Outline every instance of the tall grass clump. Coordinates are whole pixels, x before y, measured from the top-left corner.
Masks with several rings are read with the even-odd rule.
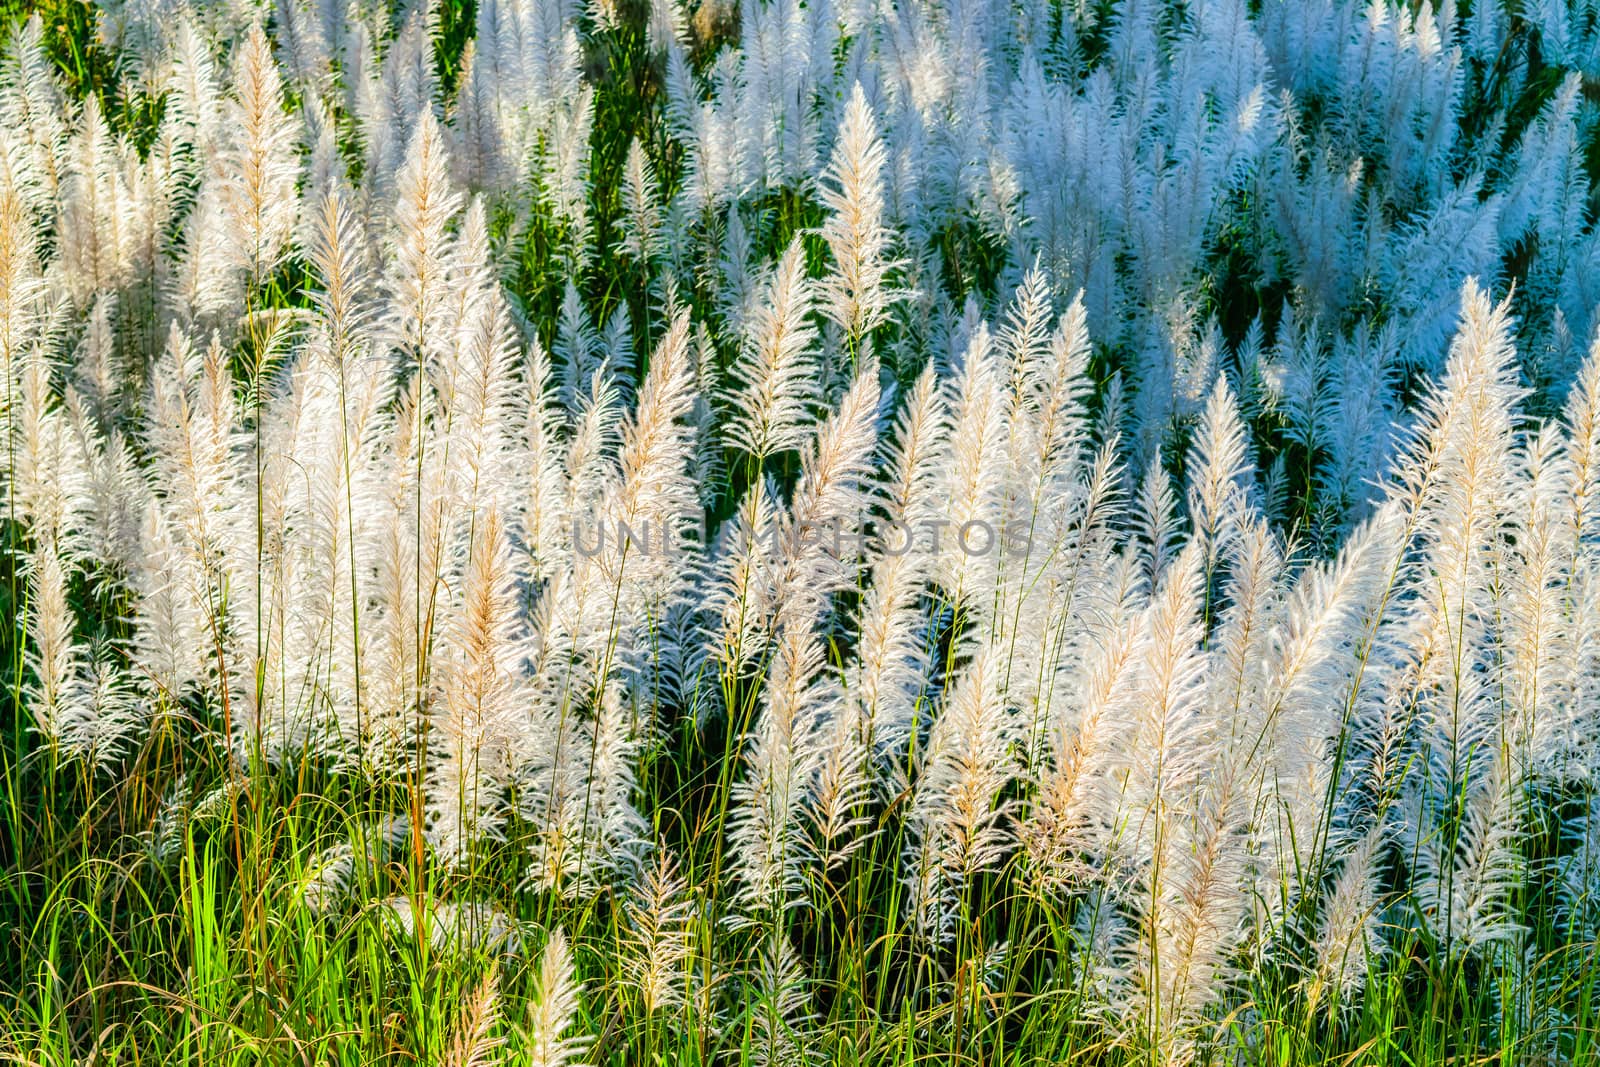
[[[19,1063],[696,1064],[1493,1065],[1594,1062],[1600,909],[1600,245],[1595,196],[1600,20],[1587,3],[1407,3],[706,0],[54,3],[0,11],[0,593],[6,608],[0,859],[0,1056]]]

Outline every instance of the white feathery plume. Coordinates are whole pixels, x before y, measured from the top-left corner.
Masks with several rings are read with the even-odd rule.
[[[1006,389],[1008,405],[1013,418],[1031,405],[1045,381],[1047,370],[1044,364],[1049,344],[1051,306],[1047,277],[1037,266],[1026,272],[1011,299],[997,340],[1010,370],[1010,378]],[[1028,428],[1019,418],[1016,428],[1020,430]]]
[[[615,529],[654,530],[658,549],[675,548],[698,509],[698,501],[689,476],[689,461],[694,442],[694,428],[686,421],[692,410],[695,381],[689,355],[688,311],[680,311],[654,350],[633,417],[623,424],[620,446],[618,480],[598,511]],[[668,550],[640,553],[604,554],[597,560],[603,567],[614,561],[618,567],[617,580],[629,596],[627,625],[638,627],[643,621],[635,612],[661,597],[684,576]]]
[[[1118,1025],[1140,1046],[1169,1061],[1182,1062],[1192,1054],[1202,1018],[1226,986],[1250,913],[1250,898],[1237,889],[1246,871],[1243,829],[1248,825],[1247,746],[1229,746],[1214,728],[1206,694],[1208,657],[1202,652],[1203,549],[1191,541],[1173,561],[1140,618],[1137,662],[1116,744],[1121,753],[1109,778],[1117,794],[1111,823],[1104,831],[1108,884],[1134,920],[1128,939],[1114,950],[1121,970]]]
[[[455,245],[455,275],[460,287],[450,317],[456,323],[456,338],[447,358],[448,425],[444,456],[450,475],[450,491],[468,523],[487,506],[509,511],[514,505],[509,491],[515,476],[512,421],[520,399],[514,368],[515,353],[509,316],[489,263],[487,225],[482,202],[475,199],[464,214]]]
[[[744,325],[739,357],[731,367],[732,386],[726,398],[731,414],[724,427],[725,441],[759,459],[801,447],[821,399],[815,358],[810,349],[816,333],[810,324],[813,284],[805,273],[805,252],[799,235],[788,246]]]
[[[395,419],[397,434],[392,450],[391,526],[380,549],[380,598],[386,605],[384,666],[377,672],[382,702],[373,715],[381,733],[394,734],[413,714],[428,672],[428,651],[435,621],[435,601],[450,527],[447,509],[450,470],[445,463],[429,462],[443,446],[434,415],[441,401],[433,389],[436,382],[448,383],[454,357],[455,324],[449,317],[458,291],[451,278],[454,244],[447,230],[461,198],[451,188],[443,134],[425,106],[396,179],[393,253],[386,272],[388,336],[408,383]]]
[[[1214,756],[1214,742],[1207,744],[1208,724],[1203,717],[1206,658],[1202,651],[1201,548],[1192,542],[1180,552],[1155,591],[1141,621],[1141,666],[1132,683],[1132,698],[1127,708],[1125,767],[1118,775],[1123,781],[1115,845],[1117,863],[1131,863],[1141,874],[1159,879],[1172,844],[1174,810],[1196,785]],[[1151,906],[1163,887],[1150,885]]]
[[[9,413],[13,438],[10,443],[11,503],[17,518],[21,520],[36,543],[49,543],[65,557],[77,555],[83,516],[89,507],[89,460],[82,442],[52,386],[52,369],[43,350],[35,348],[28,353],[21,371],[19,395],[11,398],[21,409]]]
[[[244,276],[238,270],[218,182],[209,181],[202,184],[194,204],[184,222],[183,255],[175,270],[167,294],[172,318],[186,326],[197,329],[233,325],[233,313],[242,304]]]
[[[167,253],[170,230],[184,204],[186,175],[180,159],[182,149],[173,130],[165,122],[157,128],[153,143],[142,158],[135,145],[123,156],[123,176],[127,199],[124,228],[129,270],[129,292],[140,319],[153,312],[170,265]],[[159,341],[154,322],[138,322],[144,329],[134,330],[129,347],[136,366],[142,366],[142,358],[152,354]]]
[[[1513,457],[1511,533],[1504,572],[1502,652],[1506,674],[1507,736],[1520,777],[1557,769],[1571,753],[1575,711],[1570,687],[1578,679],[1566,673],[1572,663],[1567,653],[1574,636],[1565,587],[1578,562],[1565,555],[1562,535],[1571,510],[1561,491],[1572,483],[1562,433],[1552,424],[1523,438]]]
[[[859,716],[862,741],[870,750],[896,751],[909,741],[920,680],[926,667],[920,603],[931,562],[926,541],[929,524],[938,514],[941,466],[947,451],[948,422],[932,364],[922,372],[900,417],[889,461],[890,481],[884,491],[884,521],[877,530],[879,545],[873,559],[871,580],[860,611],[858,653],[847,674],[847,690]]]
[[[988,599],[997,561],[992,551],[978,552],[968,551],[963,540],[972,530],[998,531],[1002,525],[1008,461],[1005,434],[1005,405],[996,352],[987,324],[980,324],[972,336],[962,359],[959,379],[951,382],[951,395],[947,402],[951,412],[950,455],[941,484],[945,504],[944,524],[938,531],[936,574],[946,598],[984,613],[992,607]]]
[[[0,118],[8,132],[8,144],[4,154],[15,190],[35,213],[47,219],[56,211],[60,200],[69,111],[44,46],[44,27],[40,15],[36,12],[13,30],[0,71]]]
[[[1010,806],[998,798],[1017,768],[1008,751],[1017,729],[1006,699],[1002,650],[985,641],[977,647],[946,694],[931,733],[912,800],[907,862],[919,932],[935,942],[943,941],[951,932],[950,899],[977,873],[997,866],[1013,842],[1006,815]]]
[[[222,592],[228,609],[228,673],[234,735],[241,752],[276,761],[296,757],[324,744],[330,707],[324,699],[306,699],[307,672],[319,635],[323,597],[335,579],[322,569],[332,561],[320,555],[302,556],[299,531],[290,524],[296,501],[290,487],[301,483],[293,474],[308,467],[305,440],[317,405],[326,398],[307,388],[312,380],[304,376],[291,380],[289,389],[275,404],[255,410],[254,471],[240,479],[242,492],[233,517],[242,535],[231,541],[228,565],[232,574],[247,577]],[[227,357],[215,333],[205,356],[206,379],[227,387]],[[269,335],[263,347],[270,355],[276,342]]]
[[[537,831],[529,850],[534,863],[525,881],[541,890],[555,889],[568,898],[590,894],[601,884],[595,873],[594,846],[601,820],[591,818],[594,784],[590,753],[600,751],[595,724],[580,718],[579,712],[588,698],[590,662],[579,655],[591,650],[556,649],[558,664],[551,668],[541,661],[533,681],[535,710],[528,727],[519,787],[522,818]],[[565,593],[559,584],[548,590],[539,605],[541,640],[549,644],[552,625],[543,624],[545,604]]]
[[[211,40],[191,19],[181,18],[174,35],[168,108],[182,130],[184,139],[193,145],[199,160],[211,159],[222,145],[226,128],[224,99],[218,81]]]
[[[332,79],[332,64],[331,46],[317,8],[297,0],[274,0],[274,40],[283,56],[290,79],[307,95],[318,94],[327,90]]]
[[[715,580],[706,608],[718,621],[715,654],[728,677],[736,677],[745,664],[764,650],[768,636],[767,625],[773,606],[772,595],[776,563],[774,545],[780,535],[778,505],[771,483],[761,482],[748,489],[734,514],[722,527],[714,551]]]
[[[776,626],[808,630],[821,618],[828,595],[852,582],[856,575],[858,532],[871,504],[869,482],[877,436],[877,413],[881,396],[877,363],[871,358],[860,360],[854,380],[835,413],[822,424],[802,458],[801,475],[788,512],[778,527],[780,557],[774,577],[772,600]]]
[[[14,169],[7,167],[4,153],[0,153],[0,225],[0,386],[0,429],[9,445],[14,416],[11,408],[14,390],[23,370],[25,354],[44,312],[40,305],[47,292],[39,267],[36,229]]]
[[[852,343],[857,343],[885,320],[897,295],[885,282],[896,263],[888,258],[890,232],[883,221],[883,177],[886,155],[872,112],[859,81],[853,86],[830,162],[823,175],[822,203],[831,212],[821,231],[833,257],[833,269],[821,284],[822,311],[845,332]]]
[[[400,395],[389,436],[382,509],[374,519],[377,524],[375,621],[364,628],[373,643],[363,661],[372,665],[363,673],[370,681],[363,713],[369,767],[389,767],[416,730],[421,692],[427,673],[426,657],[435,626],[435,601],[444,553],[442,507],[445,497],[440,464],[419,464],[419,455],[434,430],[416,414],[422,381],[414,377]]]
[[[574,270],[586,262],[592,250],[588,187],[589,146],[594,120],[594,90],[586,86],[571,98],[566,98],[554,109],[546,140],[546,157],[543,170],[543,191],[546,202],[556,218],[566,225],[562,248],[570,268]]]
[[[1071,477],[1088,432],[1085,402],[1092,386],[1087,374],[1090,349],[1086,313],[1081,290],[1043,343],[1042,350],[1031,361],[1015,355],[1014,377],[1028,362],[1038,363],[1038,369],[1022,376],[1032,417],[1012,421],[1011,461],[1027,472],[1021,483],[1033,486],[1034,492],[1028,503],[1037,509],[1043,502],[1044,494]]]
[[[1353,534],[1335,562],[1306,570],[1288,593],[1284,618],[1259,654],[1263,685],[1242,743],[1258,747],[1267,777],[1264,791],[1272,811],[1258,821],[1258,833],[1266,840],[1267,862],[1262,881],[1281,892],[1262,894],[1273,907],[1285,902],[1281,890],[1297,888],[1306,871],[1312,870],[1314,845],[1330,831],[1327,816],[1333,745],[1338,741],[1343,710],[1352,703],[1351,685],[1361,672],[1364,627],[1388,589],[1392,564],[1401,546],[1401,527],[1393,507],[1384,507]]]
[[[573,489],[581,495],[567,505],[574,541],[570,567],[556,588],[545,591],[553,613],[541,637],[545,651],[563,650],[549,662],[562,677],[557,683],[564,695],[590,687],[602,711],[592,745],[607,739],[616,746],[614,774],[607,782],[591,776],[583,791],[576,824],[585,842],[594,833],[609,839],[605,848],[632,847],[631,769],[625,766],[634,738],[622,725],[612,676],[632,668],[650,652],[640,645],[667,615],[673,599],[689,577],[681,563],[682,540],[699,504],[687,470],[695,429],[685,421],[692,408],[694,377],[688,360],[688,314],[680,312],[653,354],[635,414],[624,423],[615,465],[594,446],[592,460],[580,460],[581,439],[568,456],[593,466],[596,473],[572,472]],[[598,817],[589,809],[596,800],[604,803]]]
[[[370,642],[358,640],[373,588],[383,490],[383,450],[390,426],[381,409],[391,395],[391,379],[375,354],[371,333],[372,303],[365,256],[354,216],[338,191],[330,191],[309,212],[310,235],[308,258],[323,284],[310,295],[319,315],[295,378],[311,378],[303,388],[312,416],[301,441],[308,453],[299,463],[314,475],[305,492],[306,525],[317,533],[308,537],[307,551],[326,585],[309,583],[306,591],[326,632],[330,695],[343,752],[367,753],[371,736],[368,707],[372,694],[362,671]]]
[[[452,133],[452,157],[459,180],[464,187],[477,191],[499,191],[507,185],[510,168],[505,147],[500,111],[501,86],[497,84],[492,58],[487,62],[479,59],[480,40],[475,38],[467,41],[462,50]],[[480,6],[478,16],[481,25],[486,13],[501,9],[502,5],[491,2]]]
[[[832,708],[833,713],[821,728],[822,761],[818,769],[809,813],[816,830],[823,871],[831,871],[840,867],[874,835],[860,832],[872,822],[864,807],[871,798],[870,755],[860,719],[842,701]]]
[[[673,39],[661,43],[666,53],[665,94],[663,117],[668,130],[675,138],[695,134],[702,106],[701,93],[689,55],[689,42]]]
[[[447,228],[460,205],[460,197],[451,187],[445,142],[438,123],[428,112],[418,122],[396,180],[397,201],[394,214],[394,247],[386,282],[389,299],[390,330],[396,344],[417,367],[427,367],[434,359],[441,358],[443,345],[453,332],[445,317],[451,293],[449,281],[452,242]]]
[[[749,919],[776,924],[787,909],[803,904],[804,868],[813,852],[802,814],[803,805],[822,762],[821,730],[839,700],[834,684],[822,677],[823,651],[817,638],[801,627],[785,627],[778,635],[757,721],[750,738],[744,741],[746,776],[734,786],[728,838],[731,862],[739,884],[734,894]]]
[[[391,153],[405,147],[405,143],[422,122],[435,117],[436,77],[433,44],[440,15],[435,9],[419,8],[410,11],[398,34],[387,42],[376,81],[370,90],[376,96],[362,115],[364,132],[368,138],[369,171],[372,175],[372,194],[382,197],[388,195],[396,167],[405,165]],[[389,38],[389,25],[375,21],[378,28],[375,39]]]
[[[29,595],[28,630],[31,640],[26,662],[34,678],[28,692],[28,705],[37,729],[67,758],[88,759],[95,730],[86,663],[74,637],[75,619],[67,598],[67,576],[53,544],[47,542],[33,552],[29,565]]]
[[[419,918],[410,896],[395,896],[381,901],[382,915],[391,933],[398,933],[409,939],[425,938],[435,953],[456,958],[468,953],[515,955],[520,949],[520,939],[513,924],[514,920],[497,905],[486,901],[427,901]]]
[[[529,1062],[534,1067],[566,1067],[582,1056],[590,1040],[584,1035],[572,1032],[577,1025],[582,985],[576,976],[571,950],[565,932],[559,926],[552,931],[540,959],[536,978],[537,996],[529,1002],[526,1037]]]
[[[234,447],[237,422],[235,397],[226,366],[210,353],[200,358],[175,323],[166,347],[155,368],[145,428],[146,441],[155,458],[155,483],[163,499],[168,520],[208,579],[213,579],[238,539],[232,502],[238,474]]]
[[[430,746],[436,754],[428,771],[429,838],[447,863],[459,863],[475,838],[496,836],[504,815],[501,793],[522,740],[520,724],[524,694],[520,668],[523,654],[518,642],[517,577],[513,569],[510,548],[497,510],[490,508],[481,518],[470,544],[461,602],[441,642],[436,670],[438,693],[432,718]]]
[[[601,334],[601,347],[609,364],[630,372],[636,361],[633,322],[628,303],[619,302],[606,319]],[[673,311],[668,318],[674,317],[677,311]]]
[[[647,263],[656,252],[661,221],[658,199],[658,186],[654,168],[640,140],[636,137],[630,144],[623,174],[624,203],[625,211],[621,223],[623,230],[623,249],[638,262]]]
[[[810,1027],[812,1020],[805,970],[796,952],[779,928],[771,928],[762,939],[756,978],[757,1001],[752,1007],[751,1030],[748,1050],[753,1067],[807,1067],[816,1061]]]
[[[1252,901],[1238,889],[1246,870],[1246,853],[1241,843],[1249,815],[1237,773],[1238,754],[1229,754],[1235,766],[1223,765],[1213,786],[1194,801],[1195,810],[1173,820],[1174,841],[1142,891],[1151,895],[1142,901],[1141,936],[1137,946],[1134,985],[1140,1035],[1164,1062],[1185,1062],[1204,1033],[1206,1016],[1238,975],[1237,950],[1245,937]]]
[[[290,614],[306,676],[300,700],[325,701],[330,709],[340,758],[366,753],[370,734],[367,721],[368,680],[363,669],[369,644],[363,629],[372,595],[383,493],[383,471],[380,453],[388,428],[381,406],[388,381],[357,365],[342,393],[336,376],[327,372],[321,339],[313,334],[307,372],[294,376],[303,399],[290,465],[307,476],[288,479],[286,543],[294,557]]]
[[[1568,439],[1567,469],[1569,482],[1565,494],[1572,503],[1567,523],[1567,551],[1577,557],[1600,511],[1600,338],[1598,338],[1580,367],[1563,413]]]
[[[82,745],[85,761],[101,772],[111,771],[132,750],[135,735],[148,721],[147,706],[140,698],[128,675],[110,659],[100,658],[91,667],[84,684],[89,708]]]
[[[565,887],[570,894],[588,899],[606,885],[625,885],[635,880],[643,853],[648,849],[650,825],[632,802],[639,786],[634,770],[642,735],[647,739],[650,724],[642,719],[639,709],[625,704],[621,687],[612,684],[602,691],[593,722],[589,725],[590,749],[583,757],[587,762],[587,779],[576,835],[581,842],[576,880]]]
[[[347,841],[340,841],[323,849],[312,858],[298,887],[297,901],[317,915],[330,914],[348,899],[357,864],[356,849]]]
[[[1565,727],[1565,737],[1553,738],[1557,775],[1567,773],[1560,763],[1566,755],[1578,756],[1578,766],[1594,767],[1593,749],[1586,741],[1592,730],[1593,718],[1585,709],[1595,707],[1595,667],[1600,658],[1597,647],[1596,604],[1592,591],[1597,575],[1593,536],[1600,499],[1600,348],[1592,348],[1580,367],[1564,411],[1565,432],[1561,456],[1555,462],[1559,471],[1557,553],[1568,573],[1559,579],[1564,616],[1559,644],[1566,709],[1558,728]]]
[[[1208,569],[1226,548],[1235,523],[1247,515],[1253,465],[1249,457],[1246,432],[1231,391],[1224,378],[1219,378],[1207,402],[1189,460],[1189,507],[1195,535],[1206,548]]]
[[[1086,314],[1080,298],[1049,328],[1050,307],[1040,273],[1027,275],[1002,338],[1011,360],[1010,385],[1005,391],[1005,500],[997,517],[960,544],[964,553],[987,555],[997,583],[992,608],[997,634],[1007,644],[1013,704],[1033,708],[1026,746],[1030,763],[1036,757],[1062,652],[1073,637],[1083,598],[1092,596],[1109,547],[1100,549],[1115,472],[1115,454],[1104,450],[1093,467],[1086,449],[1089,344]]]
[[[1158,447],[1140,483],[1132,523],[1139,545],[1148,582],[1153,585],[1159,582],[1176,553],[1179,539],[1179,525],[1176,500],[1172,487],[1172,481],[1164,467],[1161,453]]]
[[[127,149],[114,138],[95,94],[90,94],[81,110],[78,128],[69,140],[57,235],[61,268],[60,277],[76,307],[86,307],[100,290],[119,288],[126,283],[132,253],[124,223],[132,213],[123,173],[123,157]]]
[[[688,888],[669,853],[663,848],[627,901],[628,934],[627,981],[637,989],[645,1013],[670,1012],[686,1006],[691,975],[690,967],[692,954],[690,923],[693,905],[688,896]]]
[[[504,1038],[494,1035],[493,1030],[499,1018],[498,969],[493,964],[462,1005],[459,1018],[442,1061],[442,1067],[489,1067],[494,1061],[496,1051],[505,1044]]]
[[[1216,730],[1224,733],[1227,744],[1257,746],[1272,717],[1262,698],[1275,636],[1285,615],[1283,602],[1289,569],[1276,538],[1263,519],[1242,520],[1227,553],[1228,577],[1222,592],[1223,607],[1212,637],[1212,652],[1218,669],[1208,687],[1217,715]]]
[[[462,59],[455,122],[457,152],[468,186],[485,191],[501,191],[515,181],[517,163],[523,159],[528,131],[526,94],[527,79],[522,52],[522,6],[505,0],[486,0],[476,10],[476,33]]]
[[[1476,953],[1515,938],[1519,929],[1512,897],[1524,875],[1519,828],[1515,808],[1518,785],[1511,777],[1514,771],[1504,753],[1485,756],[1491,767],[1468,786],[1456,825],[1443,825],[1433,816],[1419,787],[1415,792],[1401,829],[1406,858],[1413,867],[1412,889],[1417,905],[1414,911],[1451,955]]]
[[[528,361],[527,399],[519,451],[525,479],[521,514],[520,531],[527,554],[530,577],[545,580],[565,557],[570,532],[566,510],[566,447],[560,436],[563,417],[553,394],[553,374],[548,355],[536,339],[530,345]]]
[[[550,777],[536,803],[544,807],[546,878],[574,863],[581,874],[595,874],[584,858],[592,842],[601,845],[601,865],[629,862],[624,854],[636,846],[641,823],[631,805],[633,731],[624,724],[619,693],[609,678],[632,662],[635,643],[655,619],[664,618],[667,603],[684,580],[683,570],[670,551],[635,549],[632,537],[651,538],[653,544],[680,538],[697,502],[687,471],[694,430],[684,419],[691,411],[694,380],[688,357],[688,315],[680,312],[654,352],[634,416],[621,427],[619,454],[614,464],[603,454],[615,394],[601,389],[597,405],[581,424],[568,454],[570,497],[567,507],[575,538],[571,569],[553,576],[557,582],[540,600],[552,612],[542,630],[541,670],[552,670],[559,714],[554,727],[560,745],[569,744],[571,693],[587,691],[600,708],[588,747],[594,752],[594,765],[570,770],[553,761],[543,773]],[[586,536],[575,524],[598,520],[599,530]],[[574,801],[569,776],[576,773],[584,779]],[[619,538],[613,547],[604,543],[608,534]],[[585,547],[590,535],[598,538],[593,548]],[[569,860],[562,852],[576,847]]]
[[[326,355],[343,388],[349,386],[346,376],[360,370],[363,357],[370,354],[370,321],[374,312],[368,259],[357,219],[339,189],[329,189],[311,209],[308,220],[312,231],[306,257],[322,282],[311,294],[312,302],[323,321],[326,337]]]
[[[227,108],[232,144],[214,157],[214,169],[235,262],[255,284],[262,284],[279,263],[294,232],[298,215],[298,164],[296,149],[300,134],[295,118],[285,110],[280,74],[265,32],[259,24],[253,26],[233,56],[233,96]]]
[[[650,0],[650,9],[647,21],[648,37],[652,48],[658,52],[666,50],[669,46],[686,41],[687,33],[683,15],[677,0]]]
[[[73,356],[73,377],[76,388],[102,425],[109,426],[119,404],[125,368],[117,366],[116,339],[113,326],[117,303],[115,295],[107,293],[97,298],[91,306],[83,334]]]
[[[204,580],[192,557],[178,546],[159,506],[148,504],[143,520],[138,567],[133,582],[137,596],[134,612],[135,666],[155,696],[169,707],[177,704],[199,684],[206,673],[208,637],[198,595],[205,589]]]
[[[1132,709],[1140,635],[1137,618],[1122,611],[1092,633],[1079,691],[1060,701],[1063,710],[1048,729],[1046,763],[1029,806],[1028,818],[1017,828],[1030,860],[1030,869],[1049,887],[1070,889],[1093,878],[1115,828],[1118,800],[1114,770],[1117,747],[1125,740]]]
[[[573,413],[574,424],[566,441],[563,528],[566,533],[574,534],[582,524],[592,523],[598,514],[599,502],[613,484],[615,476],[614,454],[623,412],[620,392],[603,367],[596,370],[587,392],[580,397],[578,409]]]
[[[757,289],[771,285],[771,272],[762,269],[761,254],[745,224],[744,213],[735,207],[729,211],[721,242],[721,252],[717,264],[718,282],[716,308],[726,322],[728,332],[742,338],[748,334],[757,300],[763,295]]]
[[[1470,282],[1462,289],[1462,326],[1451,346],[1443,380],[1424,402],[1412,456],[1401,467],[1395,493],[1414,508],[1425,560],[1418,574],[1407,642],[1423,697],[1420,702],[1432,773],[1445,795],[1459,795],[1467,772],[1485,770],[1501,724],[1501,708],[1477,692],[1485,682],[1475,665],[1488,662],[1487,637],[1499,607],[1491,593],[1498,583],[1492,576],[1505,564],[1505,517],[1510,514],[1511,463],[1516,427],[1515,402],[1520,399],[1508,304],[1492,307],[1487,295]]]
[[[550,122],[552,111],[575,98],[584,87],[581,68],[583,57],[574,5],[567,0],[520,4],[523,58],[522,63],[528,82],[532,119],[541,126]]]
[[[587,387],[591,401],[599,395],[594,384],[603,378],[608,386],[617,387],[611,376],[616,369],[606,365],[600,339],[573,279],[567,278],[552,352],[561,361],[562,402],[571,414],[575,413]]]
[[[81,541],[89,556],[120,577],[131,575],[137,570],[143,508],[150,498],[150,490],[135,457],[121,433],[114,431],[105,442],[99,441],[89,420],[74,396],[69,396],[81,449],[88,454],[88,474],[85,498],[85,529]]]
[[[1346,855],[1323,904],[1323,915],[1313,947],[1312,1002],[1321,1004],[1330,1014],[1340,1009],[1349,1010],[1365,984],[1370,968],[1384,953],[1384,943],[1379,932],[1383,865],[1381,854],[1387,841],[1381,824],[1372,829]]]

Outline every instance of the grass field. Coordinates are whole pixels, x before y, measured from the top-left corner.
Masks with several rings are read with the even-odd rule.
[[[1600,11],[1586,0],[1425,5],[1339,0],[701,0],[229,0],[210,2],[0,3],[0,682],[0,1058],[22,1064],[1319,1065],[1449,1067],[1596,1063],[1600,910]]]

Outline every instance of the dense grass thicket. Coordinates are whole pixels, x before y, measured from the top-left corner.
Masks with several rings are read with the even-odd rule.
[[[1589,0],[802,0],[103,0],[54,0],[37,12],[5,6],[0,99],[0,1059],[40,1064],[1035,1065],[1494,1065],[1596,1063],[1600,878],[1600,10]]]

